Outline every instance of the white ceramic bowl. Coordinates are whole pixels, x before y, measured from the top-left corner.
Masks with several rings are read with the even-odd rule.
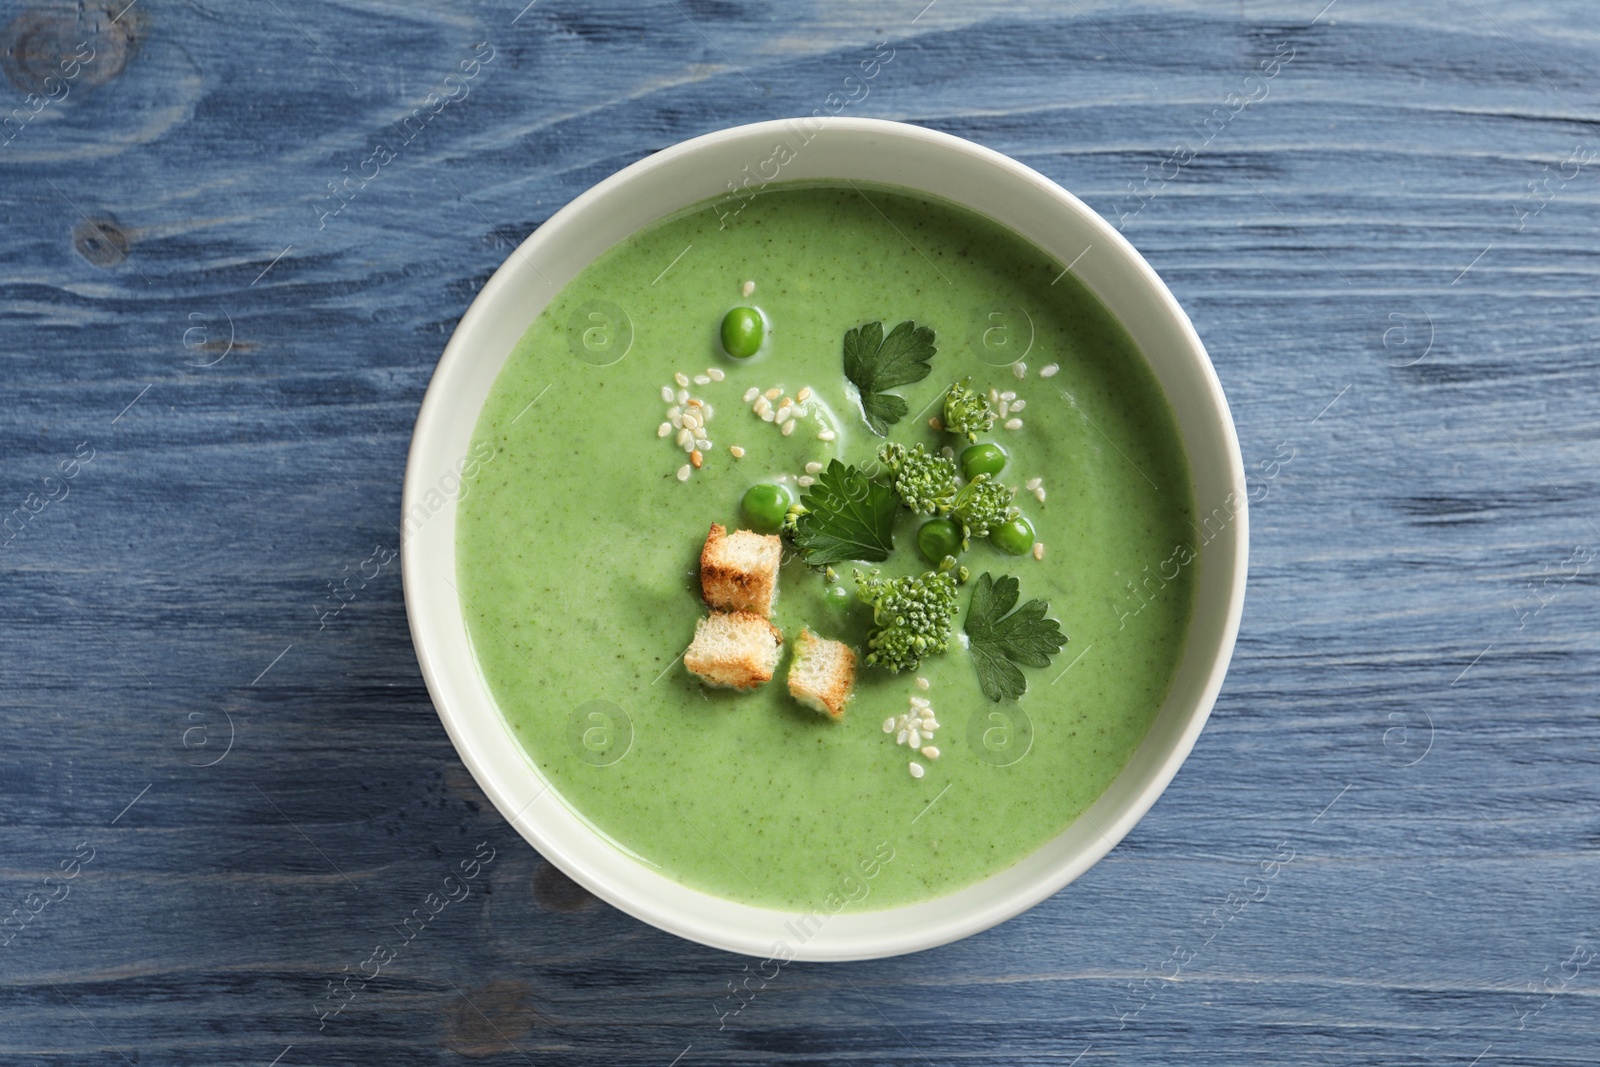
[[[556,213],[509,257],[474,300],[445,349],[418,415],[404,483],[403,581],[411,628],[422,671],[443,723],[467,767],[496,807],[541,854],[594,894],[645,922],[698,942],[756,956],[824,960],[873,958],[925,949],[978,932],[1021,912],[1063,888],[1108,852],[1150,808],[1185,759],[1209,715],[1232,653],[1245,591],[1247,551],[1246,487],[1235,430],[1216,373],[1192,325],[1164,284],[1134,248],[1086,205],[1040,174],[1005,156],[954,136],[891,121],[834,118],[762,122],[705,135],[664,150],[604,180]],[[606,249],[663,216],[728,192],[731,184],[770,176],[779,143],[793,151],[776,180],[847,180],[901,187],[967,206],[1023,235],[1075,271],[1131,333],[1171,402],[1190,462],[1202,536],[1191,626],[1173,686],[1149,733],[1105,793],[1065,831],[1018,864],[949,896],[883,911],[836,914],[820,925],[795,926],[796,914],[729,902],[673,882],[613,844],[566,803],[527,759],[502,718],[474,659],[455,584],[456,484],[477,418],[500,369],[529,325],[563,286]],[[816,930],[802,943],[795,929]]]

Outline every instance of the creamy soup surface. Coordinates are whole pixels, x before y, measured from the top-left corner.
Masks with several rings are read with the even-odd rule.
[[[774,186],[730,214],[726,204],[690,210],[620,242],[568,283],[529,329],[497,380],[476,428],[456,540],[458,583],[478,663],[515,739],[556,789],[534,803],[568,805],[623,849],[677,881],[731,900],[788,909],[873,910],[943,895],[1009,867],[1059,833],[1105,790],[1145,735],[1167,692],[1186,636],[1194,579],[1191,480],[1168,402],[1128,334],[1065,266],[989,219],[882,187]],[[886,439],[960,453],[966,443],[929,425],[953,381],[1013,399],[984,439],[1009,453],[999,480],[1012,487],[1043,554],[1010,555],[979,539],[959,559],[969,570],[948,648],[906,674],[864,665],[840,722],[798,704],[785,687],[789,647],[772,682],[750,693],[705,688],[680,660],[704,614],[697,563],[710,523],[742,527],[740,501],[752,483],[797,484],[834,458],[873,471],[880,446],[841,367],[843,335],[864,324],[908,321],[933,329],[937,351],[923,380],[894,389],[909,409]],[[979,574],[1016,576],[1022,601],[1043,599],[1069,641],[1045,669],[1024,668],[1028,691],[1015,701],[986,698],[963,638],[963,617]],[[803,626],[862,651],[873,623],[870,605],[828,594],[827,576],[786,549],[772,621],[791,643]],[[901,576],[930,570],[915,548],[922,517],[901,508],[888,561],[832,568],[847,590],[857,566]],[[710,406],[698,468],[664,423],[682,391]],[[745,305],[760,310],[766,336],[754,357],[729,358],[718,333],[726,312]],[[930,759],[883,730],[916,697],[927,700],[939,722]],[[781,389],[775,404],[809,389],[805,414],[787,436],[744,397]]]

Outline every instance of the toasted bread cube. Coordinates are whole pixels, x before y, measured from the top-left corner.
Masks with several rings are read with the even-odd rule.
[[[721,524],[712,524],[701,555],[701,573],[703,597],[710,608],[722,611],[750,611],[769,618],[777,592],[778,569],[782,551],[780,538],[775,535],[763,535],[743,530],[728,534]]]
[[[790,693],[799,702],[837,720],[842,718],[846,703],[852,698],[858,658],[850,647],[841,642],[818,637],[804,627],[796,643],[787,681]]]
[[[755,688],[771,680],[780,659],[783,634],[763,617],[754,613],[740,611],[728,613],[716,612],[698,621],[694,640],[684,655],[684,664],[688,670],[709,686],[747,690]]]

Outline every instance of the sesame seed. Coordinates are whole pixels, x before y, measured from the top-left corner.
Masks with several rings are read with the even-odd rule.
[[[916,686],[920,689],[925,691],[929,690],[931,684],[927,678],[923,677],[918,677],[915,681]]]
[[[808,488],[815,484],[816,479],[808,474],[797,478],[797,484],[802,488]]]
[[[1035,477],[1025,481],[1025,488],[1031,491],[1039,488],[1042,484],[1042,477]]]
[[[686,401],[688,407],[701,408],[707,407],[701,399],[697,398],[692,398]]]
[[[690,460],[693,467],[697,469],[703,465],[703,454],[698,450],[690,452]]]
[[[1045,547],[1042,542],[1036,542],[1033,547],[1032,552],[1033,557],[1038,561],[1042,561],[1044,555]]]
[[[999,399],[999,392],[991,387],[988,394],[989,401],[992,405],[998,403]]]
[[[758,415],[764,416],[772,411],[770,402],[764,397],[758,397],[751,409]]]
[[[823,470],[823,463],[814,462],[808,462],[805,466],[806,473],[815,475]]]
[[[888,733],[894,733],[895,719],[891,717],[885,720],[883,724],[883,732]]]
[[[686,464],[677,471],[677,477],[680,482],[687,481],[691,474],[692,469],[689,464]]]
[[[928,426],[936,431],[942,431],[944,428],[943,422],[938,416],[931,417],[928,421]]]
[[[700,412],[698,417],[702,420],[702,424],[713,416],[713,409],[710,404],[699,403]]]
[[[938,748],[933,746],[926,746],[921,749],[921,754],[930,760],[936,760],[940,757],[940,752]]]
[[[792,418],[782,424],[780,433],[784,436],[788,436],[792,434],[797,424]]]
[[[760,413],[760,417],[767,422],[774,422],[774,413],[769,407],[764,409]]]
[[[822,430],[817,435],[818,439],[826,442],[830,442],[836,439],[836,433],[832,430]]]
[[[703,451],[707,451],[711,450],[712,444],[709,439],[701,438],[696,438],[694,442],[696,449]]]
[[[741,287],[741,292],[743,296],[748,297],[754,293],[757,284],[752,280],[746,280]]]
[[[812,389],[808,386],[800,389],[796,395],[796,399],[801,402],[807,401],[812,396]]]
[[[999,403],[997,409],[997,416],[1003,419],[1008,415],[1010,409],[1009,404],[1006,400],[1002,399]]]
[[[1019,418],[1010,418],[1003,424],[1005,429],[1014,431],[1020,429],[1023,425],[1023,420]]]
[[[689,394],[687,389],[680,389],[676,394],[676,399],[678,403],[687,403],[689,400]]]
[[[706,375],[710,380],[719,382],[725,380],[725,372],[719,368],[712,367],[707,369]]]
[[[735,458],[742,458],[745,454],[745,449],[740,446],[731,446],[729,449],[730,454]]]
[[[782,395],[783,391],[781,387],[776,387],[768,390],[763,394],[767,400],[776,400]]]
[[[674,374],[674,379],[680,388],[686,388],[690,383],[688,377],[684,374],[679,372]]]
[[[711,379],[709,375],[696,375],[693,380],[695,384],[704,386],[710,383]]]
[[[679,431],[676,441],[681,448],[687,444],[691,444],[693,440],[693,433],[691,429],[685,428]]]
[[[661,394],[664,401],[671,404],[674,400],[674,392],[670,386],[663,386],[661,389]]]
[[[689,441],[685,442],[682,446],[685,452],[691,452],[695,450],[695,443],[692,438]]]
[[[905,744],[909,734],[908,729],[902,728],[898,731],[896,743],[899,744]]]
[[[1054,376],[1060,369],[1058,364],[1052,363],[1041,369],[1039,373],[1041,378],[1049,378]]]
[[[680,406],[674,405],[668,409],[667,413],[670,418],[675,418],[681,415],[683,410]]]
[[[699,426],[699,419],[693,414],[686,414],[682,416],[680,424],[683,427],[691,430]]]
[[[794,415],[802,418],[807,416],[809,410],[807,406],[797,404],[794,408]]]
[[[658,428],[658,437],[665,438],[672,432],[673,426],[672,422],[663,422]]]
[[[939,726],[938,722],[934,719],[923,719],[924,725],[923,732],[931,735],[933,731],[937,730]]]
[[[923,767],[913,760],[909,765],[909,771],[912,777],[918,779],[922,778],[925,772]]]
[[[915,726],[908,733],[908,743],[910,747],[915,748],[920,747],[922,739],[920,732]]]
[[[999,394],[1001,400],[1008,402],[1013,401],[1017,398],[1017,394],[1013,391],[1004,391]]]
[[[1041,486],[1034,490],[1034,495],[1039,502],[1043,503],[1046,499],[1046,490]]]
[[[910,701],[912,706],[922,709],[931,707],[931,703],[928,699],[914,696],[911,696]]]
[[[790,415],[792,410],[792,405],[785,403],[778,408],[775,418],[777,421],[782,422],[786,421]]]
[[[1025,379],[1027,370],[1027,366],[1025,362],[1018,361],[1012,365],[1012,370],[1015,377],[1019,379]]]
[[[1019,412],[1023,410],[1026,404],[1025,399],[1018,399],[1010,405],[1013,412]]]
[[[753,402],[760,395],[760,390],[756,387],[750,387],[745,393],[743,397],[744,402],[749,403]]]

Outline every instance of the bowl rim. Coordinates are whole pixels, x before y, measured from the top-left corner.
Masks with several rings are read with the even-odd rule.
[[[935,928],[804,942],[788,959],[843,960],[876,958],[933,948],[983,931],[1038,904],[1072,882],[1119,843],[1167,788],[1207,722],[1231,661],[1242,614],[1248,565],[1248,495],[1236,428],[1217,373],[1193,325],[1163,281],[1119,231],[1065,188],[1019,161],[967,139],[907,123],[874,118],[810,117],[770,120],[726,128],[685,140],[634,162],[593,185],[551,215],[507,256],[462,315],[435,368],[415,421],[402,492],[401,576],[412,640],[431,700],[461,760],[499,812],[540,854],[596,896],[640,920],[694,942],[754,956],[767,955],[771,939],[692,917],[602,874],[543,830],[527,809],[548,793],[559,793],[547,780],[527,803],[519,803],[468,731],[473,709],[456,706],[434,621],[418,605],[424,576],[442,564],[427,557],[403,520],[434,486],[425,483],[435,440],[460,415],[452,406],[451,384],[470,361],[483,358],[466,340],[498,311],[500,304],[527,284],[526,271],[538,271],[536,254],[558,234],[644,176],[696,154],[745,139],[754,144],[773,134],[792,133],[798,122],[816,133],[862,134],[905,139],[988,166],[1044,192],[1133,270],[1165,315],[1201,379],[1229,467],[1224,480],[1238,506],[1231,514],[1231,554],[1220,561],[1231,573],[1212,658],[1180,730],[1109,825],[1090,822],[1096,838],[1002,898],[987,901]],[[1138,748],[1102,795],[1060,833],[1030,854],[1030,858],[1065,836],[1099,804],[1135,762]],[[739,904],[684,887],[728,909],[791,917],[793,912]],[[849,915],[883,916],[923,906],[921,902]],[[627,850],[585,822],[601,848]],[[977,890],[1012,867],[934,901]],[[1183,662],[1198,619],[1191,618],[1179,662]],[[492,716],[504,719],[480,676]],[[453,535],[446,568],[453,579],[455,562]],[[939,198],[907,181],[908,192]],[[1155,721],[1138,747],[1150,743]],[[453,517],[458,497],[445,502]],[[456,622],[466,630],[458,601]],[[498,355],[497,376],[508,354]],[[1179,433],[1188,453],[1190,435]],[[482,407],[471,414],[474,427]],[[541,777],[529,761],[529,774]]]

